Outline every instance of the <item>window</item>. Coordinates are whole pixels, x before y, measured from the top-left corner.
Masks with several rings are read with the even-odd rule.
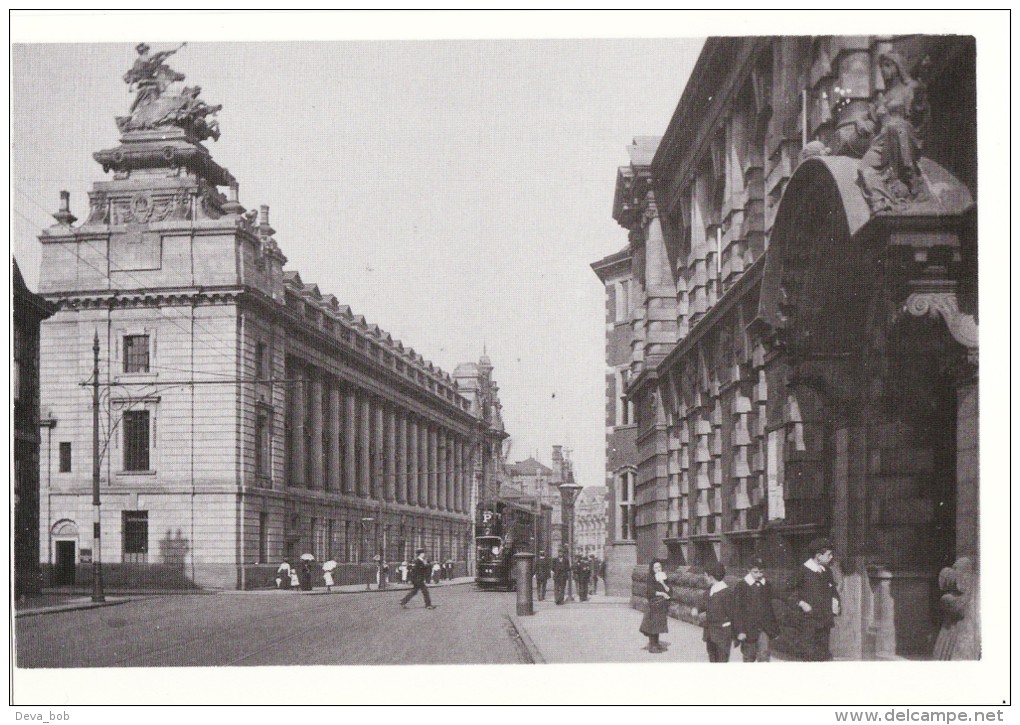
[[[145,373],[149,372],[150,363],[149,358],[149,335],[129,335],[124,337],[124,373]]]
[[[124,563],[146,563],[148,547],[148,511],[122,511],[123,550]]]
[[[617,372],[617,395],[616,416],[617,424],[621,426],[631,425],[634,421],[634,416],[633,403],[629,401],[626,396],[626,388],[629,381],[629,369],[623,368]]]
[[[61,442],[59,445],[59,472],[64,473],[71,472],[71,442]]]
[[[269,376],[266,375],[266,347],[264,343],[259,342],[256,344],[255,357],[255,376],[257,380],[265,379]]]
[[[259,512],[259,544],[258,563],[268,563],[268,514],[265,512]]]
[[[630,285],[629,280],[623,280],[618,283],[615,298],[616,302],[615,321],[620,323],[629,321],[630,315]]]
[[[270,448],[269,425],[268,415],[264,412],[259,412],[256,417],[255,442],[255,470],[257,475],[262,476],[269,476],[270,468]]]
[[[621,540],[630,540],[635,538],[635,520],[634,487],[635,471],[629,470],[619,474],[617,478],[618,491],[617,500],[619,515],[617,525],[617,538]]]
[[[149,411],[125,411],[123,418],[124,442],[124,471],[149,471],[150,430]]]

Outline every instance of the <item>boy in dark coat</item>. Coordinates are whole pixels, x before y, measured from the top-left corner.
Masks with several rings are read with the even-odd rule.
[[[805,660],[810,661],[825,661],[833,659],[829,647],[830,632],[834,622],[834,617],[840,613],[840,599],[830,566],[834,558],[833,545],[825,538],[813,540],[809,546],[810,558],[799,568],[792,581],[788,603],[799,610],[800,628],[805,641]]]
[[[752,562],[749,572],[734,588],[733,628],[741,647],[744,662],[766,662],[770,660],[769,643],[779,632],[772,604],[774,593],[771,583],[764,578],[764,562],[760,559],[756,559]]]
[[[711,582],[706,596],[703,610],[706,615],[703,636],[710,662],[728,662],[734,641],[733,618],[733,591],[724,583],[725,569],[721,563],[716,562],[706,567],[706,574]],[[697,615],[698,611],[696,607],[693,614]]]

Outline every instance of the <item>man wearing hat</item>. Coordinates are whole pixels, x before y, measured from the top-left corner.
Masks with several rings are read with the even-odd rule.
[[[835,616],[840,613],[840,599],[830,566],[834,558],[833,546],[828,539],[820,538],[809,543],[809,557],[797,571],[791,583],[789,604],[799,610],[800,626],[804,639],[806,661],[825,661],[833,659],[828,644]]]
[[[544,550],[540,550],[536,559],[535,567],[535,571],[537,594],[538,601],[544,601],[546,594],[548,580],[550,577],[550,571],[549,560]]]
[[[407,603],[413,598],[418,591],[421,591],[424,599],[426,609],[435,609],[436,607],[432,605],[428,589],[426,582],[430,571],[430,566],[426,560],[424,547],[416,550],[416,558],[412,565],[410,573],[410,580],[413,588],[400,602],[401,608],[406,608]]]
[[[728,662],[735,637],[733,626],[733,592],[724,581],[725,569],[722,563],[716,561],[705,568],[710,584],[705,600],[704,610],[705,616],[703,636],[710,662]],[[697,617],[698,611],[696,607],[693,612]]]

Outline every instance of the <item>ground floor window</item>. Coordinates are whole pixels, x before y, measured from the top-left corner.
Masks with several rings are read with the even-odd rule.
[[[148,528],[148,511],[122,511],[123,562],[127,563],[146,563],[149,545]]]

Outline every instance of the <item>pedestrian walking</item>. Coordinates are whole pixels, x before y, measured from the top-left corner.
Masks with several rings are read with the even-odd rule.
[[[400,564],[398,568],[399,573],[401,578],[401,583],[406,584],[408,580],[409,563],[404,559]]]
[[[291,588],[291,566],[285,559],[278,568],[275,580],[277,588],[286,590]]]
[[[597,584],[599,576],[599,563],[594,553],[589,556],[589,566],[591,574],[590,593],[594,595],[597,593]]]
[[[646,596],[648,600],[648,610],[642,619],[639,631],[649,638],[648,652],[654,654],[664,652],[666,648],[659,641],[659,635],[668,632],[668,610],[671,590],[666,581],[667,576],[660,559],[653,559],[649,566],[649,570],[646,580]]]
[[[303,591],[312,591],[312,574],[311,567],[308,561],[303,561],[300,572],[300,589]]]
[[[334,584],[333,571],[337,567],[337,562],[331,558],[323,564],[323,579],[328,593],[331,593],[331,589]]]
[[[400,602],[401,608],[406,608],[408,602],[420,591],[423,597],[426,609],[435,609],[436,607],[432,604],[427,584],[430,568],[425,555],[425,549],[421,548],[416,550],[416,558],[412,564],[409,576],[413,588],[410,592],[406,594]]]
[[[567,583],[571,575],[571,564],[565,550],[561,549],[560,553],[552,563],[552,570],[554,582],[555,604],[560,605],[564,603]]]
[[[289,574],[290,584],[289,588],[295,590],[300,590],[300,581],[297,568],[291,568]]]
[[[440,583],[441,571],[441,565],[438,561],[433,563],[431,567],[431,571],[432,583],[437,585]]]
[[[840,612],[840,599],[830,566],[834,558],[833,548],[828,539],[820,538],[812,541],[809,545],[810,556],[796,572],[792,581],[788,601],[791,606],[798,608],[799,628],[804,639],[806,661],[827,661],[832,659],[829,642],[834,619]]]
[[[537,597],[538,601],[544,601],[546,595],[548,579],[550,578],[550,564],[544,550],[540,550],[536,561],[535,570]]]
[[[588,590],[591,574],[591,569],[589,559],[581,553],[579,553],[575,570],[578,590],[578,596],[580,601],[588,601]]]
[[[703,610],[706,615],[703,636],[710,662],[729,662],[730,651],[735,642],[733,631],[733,590],[728,587],[724,581],[725,569],[721,563],[716,562],[706,567],[706,574],[709,579],[710,587],[705,597]],[[692,612],[696,617],[699,611],[695,607]]]
[[[447,581],[452,580],[453,574],[454,562],[448,558],[444,563],[445,577]]]
[[[744,662],[768,662],[770,658],[770,642],[779,632],[772,602],[775,597],[772,585],[765,579],[765,566],[762,559],[757,558],[752,561],[748,574],[734,587],[734,596],[733,627],[739,643]]]

